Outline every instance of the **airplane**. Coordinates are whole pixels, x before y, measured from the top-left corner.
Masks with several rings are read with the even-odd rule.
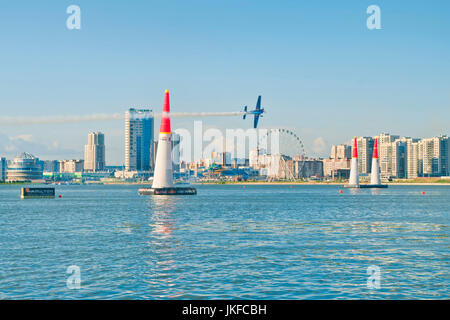
[[[264,110],[265,109],[261,108],[261,96],[258,96],[258,97],[255,110],[247,111],[247,106],[244,106],[244,111],[243,109],[244,114],[243,117],[244,121],[246,119],[246,115],[254,115],[254,127],[256,130],[258,123],[259,117],[262,117],[263,112],[264,114]]]

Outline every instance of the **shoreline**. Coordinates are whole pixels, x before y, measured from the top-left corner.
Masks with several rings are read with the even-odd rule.
[[[343,186],[347,183],[341,182],[342,183],[334,182],[323,183],[319,182],[233,182],[229,183],[211,182],[197,182],[189,184],[190,185],[234,185],[243,186],[258,185],[256,186],[264,185],[268,185],[272,186],[275,185],[284,186],[282,185],[291,186],[295,185],[298,186],[339,186]],[[450,181],[448,182],[403,182],[385,183],[386,185],[391,186],[450,186]],[[136,182],[111,182],[101,183],[103,182],[96,183],[92,183],[80,184],[73,184],[78,186],[91,185],[129,185],[146,186],[152,186],[148,183]],[[38,183],[0,183],[0,186],[12,186],[35,185],[45,185],[47,186],[52,184]],[[60,186],[71,185],[71,184],[63,184],[59,185],[54,186]]]
[[[244,186],[251,185],[287,185],[292,186],[290,185],[320,186],[328,186],[326,185],[335,186],[343,186],[347,183],[325,183],[303,182],[294,182],[290,183],[286,182],[240,182],[236,183],[192,183],[192,185],[241,185],[239,186],[246,185]],[[386,185],[393,186],[397,185],[422,186],[450,186],[450,182],[448,183],[422,183],[413,182],[409,183],[386,183]]]

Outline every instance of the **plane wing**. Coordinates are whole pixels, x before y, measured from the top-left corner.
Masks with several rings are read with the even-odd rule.
[[[259,118],[259,114],[255,114],[254,119],[254,127],[256,130],[258,122]]]
[[[259,111],[261,108],[261,96],[258,96],[256,107],[256,111],[257,110]]]

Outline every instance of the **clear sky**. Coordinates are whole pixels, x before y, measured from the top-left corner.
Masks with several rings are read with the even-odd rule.
[[[129,107],[147,106],[157,112],[161,111],[164,89],[171,90],[172,112],[239,111],[244,104],[254,106],[258,94],[262,95],[263,105],[268,112],[261,122],[261,127],[285,127],[295,130],[304,141],[309,156],[327,156],[331,145],[346,142],[353,136],[370,136],[385,132],[403,136],[426,137],[450,133],[450,1],[367,1],[363,0],[335,1],[192,0],[188,1],[106,1],[96,0],[10,1],[0,0],[0,116],[23,117],[33,116],[78,115],[97,113],[122,113]],[[14,126],[0,126],[0,155],[10,158],[20,151],[29,151],[43,159],[82,158],[89,131],[104,131],[107,143],[107,165],[118,165],[124,162],[124,121],[110,121],[73,124]],[[232,128],[250,128],[252,122],[231,118],[202,118],[205,127]],[[66,9],[71,3],[81,7],[81,30],[67,30],[66,25]],[[367,7],[373,3],[381,8],[381,30],[367,30]],[[193,119],[172,120],[173,127],[191,128]]]

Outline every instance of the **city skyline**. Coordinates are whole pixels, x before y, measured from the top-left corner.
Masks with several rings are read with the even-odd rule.
[[[355,137],[358,149],[358,162],[359,172],[364,175],[372,173],[368,164],[372,162],[372,155],[374,143],[378,139],[378,147],[381,161],[380,170],[383,178],[413,178],[430,176],[450,176],[450,155],[449,140],[447,135],[442,135],[431,137],[412,138],[408,136],[392,135],[388,133],[381,133],[372,137]],[[88,136],[88,144],[84,146],[85,157],[76,159],[39,159],[43,164],[43,171],[54,172],[101,172],[114,167],[121,167],[128,172],[151,171],[155,155],[157,142],[150,137],[143,128],[154,128],[154,119],[151,110],[142,110],[130,109],[126,112],[125,121],[125,138],[126,142],[124,148],[126,157],[130,159],[127,166],[126,162],[118,166],[108,164],[105,157],[104,134],[100,132],[90,132]],[[304,158],[308,161],[323,161],[323,172],[331,172],[337,169],[348,169],[353,151],[351,141],[332,146],[329,155],[322,157],[313,157],[306,155],[296,155],[292,157],[293,162],[300,161]],[[207,166],[216,163],[229,166],[236,160],[229,151],[220,152],[216,150],[209,155],[204,154],[200,160],[182,161],[186,164],[203,163]],[[172,153],[174,168],[180,167],[180,155],[187,151],[180,148],[180,134],[173,133],[175,143],[171,146],[177,150]],[[258,162],[255,157],[257,150],[251,150],[245,159],[251,168]],[[12,162],[23,154],[35,155],[25,152],[8,159],[0,157],[4,164],[0,169],[5,171],[7,162]],[[258,153],[263,157],[272,155],[260,148]],[[137,151],[142,148],[148,149],[147,152]],[[280,154],[283,158],[287,156],[281,152]],[[204,143],[204,150],[209,150]],[[142,140],[148,140],[145,144]],[[143,139],[143,135],[148,137]],[[224,157],[221,161],[220,157]]]
[[[450,45],[446,39],[450,26],[446,13],[450,7],[449,2],[441,2],[439,6],[428,6],[424,4],[378,1],[382,14],[382,30],[366,29],[366,8],[370,3],[355,1],[321,4],[293,2],[280,7],[277,3],[262,1],[245,3],[230,1],[225,4],[201,1],[168,3],[136,2],[131,6],[124,2],[97,2],[79,1],[82,18],[81,30],[68,30],[65,26],[67,3],[31,2],[25,8],[13,2],[4,5],[0,25],[3,48],[0,59],[10,62],[1,69],[0,84],[5,89],[0,100],[1,117],[37,117],[57,115],[86,115],[94,113],[121,114],[130,107],[144,105],[157,111],[162,105],[160,94],[166,88],[171,89],[174,111],[189,112],[240,111],[244,105],[253,103],[255,95],[261,94],[268,115],[259,123],[263,127],[290,127],[302,138],[309,156],[324,156],[332,145],[348,140],[353,136],[373,136],[380,132],[404,132],[415,137],[449,134],[446,119],[450,118],[449,62],[448,55]],[[123,121],[85,123],[18,126],[1,126],[0,131],[0,155],[10,158],[22,151],[42,150],[41,158],[82,158],[86,132],[102,130],[108,137],[106,142],[107,156],[112,166],[124,163]],[[208,119],[204,126],[223,128],[250,128],[238,117]],[[173,119],[173,127],[190,129],[194,119]]]

